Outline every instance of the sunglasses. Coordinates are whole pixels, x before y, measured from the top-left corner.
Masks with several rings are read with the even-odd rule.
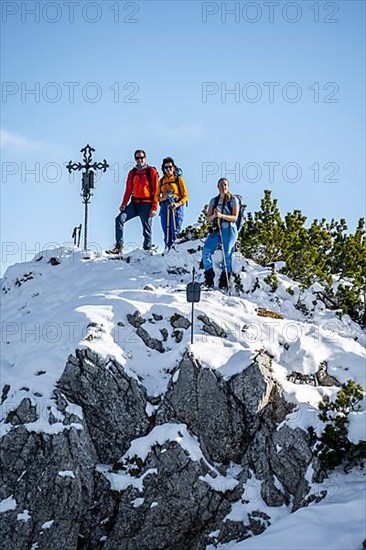
[[[137,156],[136,155],[135,160],[142,160],[146,157],[144,156]]]
[[[164,170],[168,169],[172,169],[173,167],[173,165],[165,165],[164,168]]]

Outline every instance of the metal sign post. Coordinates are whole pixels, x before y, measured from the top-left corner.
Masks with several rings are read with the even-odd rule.
[[[109,166],[105,158],[103,162],[92,162],[92,153],[96,151],[88,143],[81,151],[83,155],[84,164],[78,163],[74,163],[70,160],[69,164],[66,167],[70,174],[72,170],[79,170],[86,169],[82,174],[82,191],[81,195],[85,206],[84,217],[84,251],[88,250],[87,249],[88,208],[92,194],[91,190],[95,188],[94,182],[95,170],[102,169],[104,173]]]
[[[193,266],[192,273],[192,282],[188,283],[186,290],[187,301],[192,304],[191,317],[191,344],[193,344],[193,335],[194,315],[194,303],[198,303],[200,300],[200,296],[201,288],[199,283],[195,281],[195,269]]]

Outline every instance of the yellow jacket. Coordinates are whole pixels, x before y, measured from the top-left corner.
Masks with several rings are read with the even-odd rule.
[[[172,191],[174,198],[178,201],[183,205],[188,199],[188,194],[186,186],[184,181],[182,177],[178,175],[179,187],[177,184],[175,174],[169,177],[165,176],[160,179],[156,187],[156,193],[155,198],[156,202],[162,202],[167,199],[167,196],[170,191]]]

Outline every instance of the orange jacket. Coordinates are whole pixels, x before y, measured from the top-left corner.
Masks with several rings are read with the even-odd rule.
[[[174,198],[181,202],[182,206],[188,199],[188,194],[185,183],[182,177],[178,175],[179,188],[175,181],[176,179],[175,175],[169,176],[171,177],[164,176],[158,183],[156,191],[156,201],[158,202],[170,191],[172,191]]]
[[[142,170],[134,169],[130,170],[127,177],[126,188],[122,201],[121,206],[126,207],[131,197],[137,201],[152,203],[152,210],[157,210],[158,204],[155,198],[156,196],[156,191],[159,181],[159,175],[156,168],[148,166]],[[147,174],[147,169],[150,169],[151,185],[150,183]]]

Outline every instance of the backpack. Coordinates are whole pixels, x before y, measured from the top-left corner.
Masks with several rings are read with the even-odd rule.
[[[183,195],[179,179],[180,176],[181,178],[183,174],[183,170],[181,168],[177,167],[176,166],[175,175],[175,183],[177,186],[180,197],[181,196]],[[186,201],[185,205],[187,208],[188,204],[188,201]],[[162,184],[163,178],[160,179],[160,184]]]
[[[153,193],[152,183],[151,170],[152,168],[156,170],[156,168],[155,167],[147,166],[146,171],[146,175],[149,185],[151,194],[150,199],[152,199],[154,198]],[[135,166],[132,170],[132,182],[137,172],[137,168]]]
[[[237,219],[235,223],[239,234],[243,226],[244,222],[244,213],[246,205],[244,203],[242,196],[238,194],[233,194],[232,197],[236,197],[238,201],[239,205],[239,210]],[[220,195],[217,195],[214,202],[213,209],[217,208],[218,202],[219,204]],[[231,201],[229,201],[229,206],[232,208],[230,204]]]

